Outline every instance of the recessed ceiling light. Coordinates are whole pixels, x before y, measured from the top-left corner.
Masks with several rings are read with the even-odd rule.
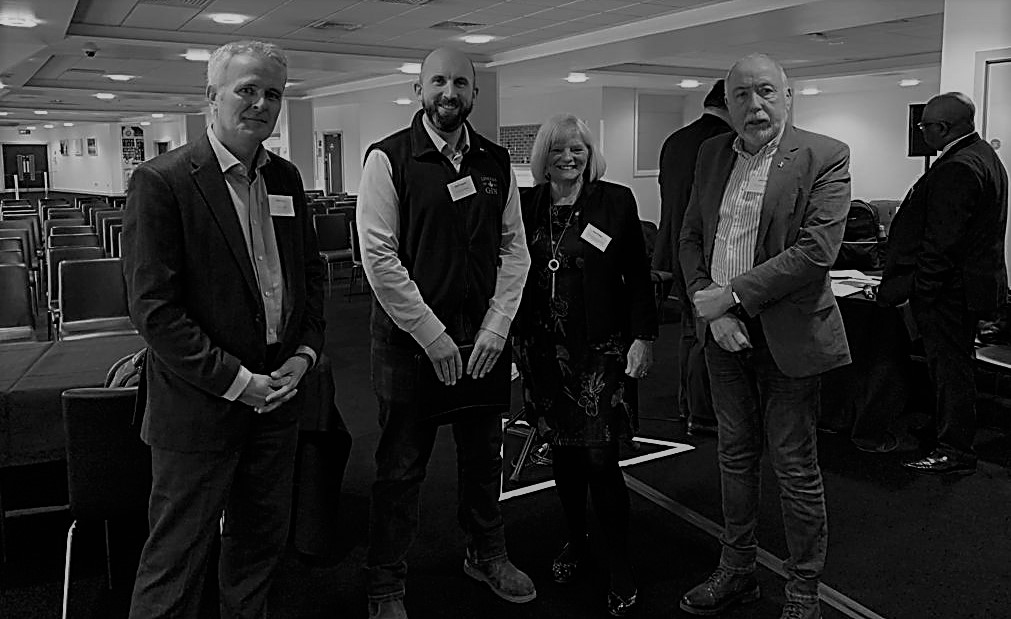
[[[421,63],[404,63],[399,67],[400,72],[407,74],[420,74],[421,70]]]
[[[48,113],[48,111],[44,110],[34,110],[33,113],[37,115],[47,115]]]
[[[471,44],[484,44],[490,42],[495,38],[491,35],[483,34],[476,34],[474,35],[470,35],[464,36],[462,40],[466,43]]]
[[[684,79],[679,82],[679,87],[689,89],[698,87],[702,84],[697,80],[693,79]]]
[[[152,118],[163,118],[165,115],[162,113],[154,113],[150,116],[152,116]]]
[[[70,122],[67,122],[63,123],[64,128],[65,127],[73,127],[74,125],[74,123]]]
[[[0,17],[0,26],[4,26],[24,28],[29,28],[36,27],[40,22],[32,16],[21,16],[5,15]]]
[[[141,121],[140,124],[142,126],[150,126],[152,122],[148,121]]]
[[[564,78],[566,82],[573,83],[582,83],[588,81],[588,77],[585,73],[579,72],[570,72],[567,77]]]
[[[133,75],[123,74],[106,74],[105,77],[111,80],[116,81],[127,81],[137,78]]]
[[[30,130],[35,130],[38,128],[35,126],[28,126],[27,129]]]
[[[210,50],[204,49],[189,49],[182,56],[188,60],[193,61],[203,61],[205,62],[209,60],[211,54]]]
[[[4,111],[0,111],[0,116],[7,116],[8,114],[8,112]]]
[[[45,124],[44,127],[46,129],[53,129],[54,127],[54,125],[50,124]]]
[[[97,93],[93,95],[93,96],[99,99],[104,100],[109,100],[114,99],[116,95],[111,93]]]
[[[409,105],[413,103],[412,99],[404,97],[394,100],[394,104],[401,105]]]
[[[220,24],[227,24],[232,25],[245,23],[249,18],[243,15],[226,13],[221,13],[219,14],[213,14],[210,16],[213,21]]]
[[[903,79],[899,81],[899,87],[911,87],[919,85],[921,82],[919,79],[911,78],[909,79]]]
[[[816,87],[806,87],[799,91],[801,95],[811,96],[819,94],[822,91]]]

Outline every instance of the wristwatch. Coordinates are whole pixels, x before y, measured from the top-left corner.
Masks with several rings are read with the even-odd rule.
[[[740,306],[741,305],[741,301],[737,293],[731,288],[732,297],[734,302],[735,307],[736,306]]]

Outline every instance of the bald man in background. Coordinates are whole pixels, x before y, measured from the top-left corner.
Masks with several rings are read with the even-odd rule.
[[[461,379],[489,377],[508,391],[509,371],[488,374],[497,363],[510,363],[509,355],[502,355],[530,264],[521,217],[517,185],[507,150],[476,133],[466,121],[477,93],[474,65],[460,51],[439,48],[425,57],[415,91],[422,106],[410,126],[372,145],[366,156],[357,207],[357,219],[365,272],[375,292],[371,323],[373,384],[379,403],[380,440],[376,451],[377,477],[372,489],[369,547],[365,564],[370,619],[405,619],[404,599],[408,551],[418,531],[421,486],[436,438],[438,422],[419,417],[437,402],[425,401],[419,378],[419,364],[431,364],[439,380],[453,390]],[[514,603],[528,602],[537,596],[532,580],[508,560],[500,505],[502,427],[499,411],[476,411],[453,423],[459,474],[458,519],[466,538],[465,574],[488,585],[497,596]],[[474,345],[468,361],[461,357],[460,346]]]
[[[926,474],[972,474],[977,468],[977,457],[973,449],[976,426],[976,393],[973,365],[977,320],[991,314],[1007,300],[1007,284],[1004,249],[1008,199],[1008,175],[993,148],[979,137],[974,128],[975,106],[963,93],[952,92],[935,96],[926,104],[919,127],[928,146],[941,151],[938,158],[910,190],[892,222],[886,264],[878,295],[879,304],[897,305],[907,300],[923,343],[930,377],[935,389],[937,447],[924,457],[903,464],[908,468]]]

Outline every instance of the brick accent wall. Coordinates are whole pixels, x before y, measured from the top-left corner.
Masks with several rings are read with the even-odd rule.
[[[509,150],[511,164],[529,164],[531,151],[536,134],[539,128],[538,124],[503,126],[499,128],[499,143]]]

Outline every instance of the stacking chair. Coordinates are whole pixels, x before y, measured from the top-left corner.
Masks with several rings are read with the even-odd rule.
[[[107,220],[108,224],[108,229],[103,240],[105,252],[108,257],[120,257],[118,246],[118,240],[123,227],[122,220]]]
[[[118,519],[134,519],[138,522],[145,522],[151,483],[151,465],[150,450],[142,441],[133,420],[137,391],[136,387],[118,388],[77,388],[64,391],[62,395],[63,421],[66,439],[67,472],[69,503],[73,521],[68,530],[64,572],[62,618],[67,618],[72,551],[75,531],[79,522],[104,521],[106,564],[109,590],[113,588],[112,566],[109,538],[109,523]]]
[[[319,252],[327,266],[327,274],[328,290],[333,277],[334,265],[343,262],[350,262],[352,255],[347,221],[344,214],[313,215],[317,236]]]
[[[0,252],[18,251],[22,257],[21,263],[24,263],[24,245],[21,238],[5,237],[0,234]]]
[[[10,230],[21,229],[28,230],[28,239],[25,245],[26,255],[35,269],[38,265],[38,259],[41,255],[42,241],[41,227],[39,223],[39,219],[37,214],[12,217],[0,221],[0,236],[4,236],[6,231]]]
[[[29,285],[28,270],[24,264],[0,264],[0,341],[32,339],[35,323],[32,308],[32,296]]]
[[[101,242],[98,234],[90,234],[53,235],[49,237],[48,242],[49,247],[53,248],[60,247],[96,247],[101,248]]]
[[[324,194],[324,190],[314,189],[310,189],[308,190],[304,190],[305,200],[310,201],[316,198],[321,198]]]
[[[44,198],[40,200],[40,205],[44,207],[49,206],[57,206],[72,207],[70,201],[66,198]]]
[[[111,227],[117,224],[122,226],[123,218],[122,211],[117,211],[115,215],[107,215],[96,221],[96,231],[100,236],[103,248],[106,248],[108,255],[111,255]]]
[[[49,337],[52,338],[52,332],[59,314],[59,300],[60,294],[59,265],[66,260],[90,260],[103,258],[103,250],[98,247],[64,247],[62,248],[50,248],[47,252],[47,267],[46,271],[47,289],[47,306]]]
[[[120,258],[101,258],[90,260],[64,260],[59,267],[59,305],[56,317],[56,335],[59,340],[78,339],[135,332],[129,316],[125,284]]]
[[[78,232],[63,232],[59,234],[72,234],[93,233],[94,231],[86,222],[83,218],[70,218],[66,219],[46,220],[43,225],[43,234],[47,241],[54,233],[54,228],[78,227],[84,226],[86,228]]]
[[[347,295],[349,299],[356,279],[361,278],[361,292],[365,293],[365,277],[361,251],[357,234],[356,221],[352,219],[348,224],[349,232],[349,237],[352,253],[351,263],[352,263],[348,286]]]
[[[77,225],[56,225],[49,228],[49,235],[89,234],[94,232],[90,225],[83,224]]]
[[[21,250],[17,249],[10,249],[8,250],[0,250],[0,264],[15,264],[25,266],[27,267],[24,256]],[[5,241],[9,239],[0,239],[0,241]]]
[[[67,206],[60,206],[56,207],[52,206],[48,206],[42,208],[43,220],[59,219],[80,218],[84,218],[84,213],[82,209],[77,209]]]
[[[102,206],[91,210],[87,222],[94,227],[95,227],[96,231],[101,229],[100,219],[109,216],[122,216],[124,212],[104,205]]]

